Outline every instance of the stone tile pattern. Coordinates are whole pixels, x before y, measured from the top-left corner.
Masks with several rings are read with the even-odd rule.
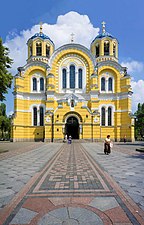
[[[41,144],[41,147],[34,149],[30,151],[25,151],[27,152],[5,159],[0,161],[0,209],[2,209],[5,205],[9,203],[12,198],[20,191],[29,180],[33,177],[35,173],[42,169],[44,166],[52,157],[59,149],[59,148],[62,144],[58,143],[60,144],[55,144],[55,148],[54,149],[52,144]],[[34,147],[35,148],[35,144]]]
[[[99,216],[89,210],[80,208],[66,207],[68,208],[64,207],[66,208],[62,208],[54,210],[48,213],[44,216],[42,217],[38,223],[38,225],[48,225],[46,224],[53,225],[90,225],[103,225],[103,222]]]
[[[103,189],[103,187],[95,172],[91,166],[83,152],[80,147],[81,146],[76,144],[74,145],[65,145],[65,147],[63,151],[59,157],[54,164],[52,168],[47,175],[40,188],[40,190],[90,190]]]
[[[87,151],[100,166],[102,168],[109,173],[120,186],[138,205],[143,211],[144,209],[144,154],[136,152],[135,149],[138,147],[129,143],[125,145],[118,143],[114,143],[114,146],[110,155],[104,155],[103,150],[103,143],[97,143],[97,145],[94,144],[96,143],[85,143],[83,144],[82,144]]]

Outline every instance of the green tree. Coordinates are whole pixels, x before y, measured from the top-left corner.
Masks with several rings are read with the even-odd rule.
[[[135,136],[139,138],[139,137],[142,138],[144,137],[144,103],[142,104],[139,103],[138,106],[138,108],[136,112],[135,113],[136,120],[135,125]]]
[[[11,122],[11,118],[8,118],[6,115],[6,105],[3,103],[1,103],[0,106],[0,124],[1,138],[3,139],[8,138],[9,140],[10,136]]]
[[[5,99],[4,93],[5,95],[8,91],[6,90],[9,88],[11,88],[12,80],[13,79],[12,75],[8,70],[10,69],[13,62],[13,61],[10,57],[9,59],[8,53],[9,55],[9,49],[7,47],[3,46],[2,40],[0,37],[0,101],[6,100]]]

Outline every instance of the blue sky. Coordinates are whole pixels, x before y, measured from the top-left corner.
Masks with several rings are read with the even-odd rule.
[[[59,39],[64,39],[69,36],[71,32],[75,33],[75,40],[80,43],[88,47],[90,41],[90,37],[86,37],[91,34],[91,38],[98,33],[99,27],[101,30],[101,22],[106,21],[106,30],[118,39],[119,43],[119,62],[123,65],[128,67],[128,71],[132,78],[132,87],[134,92],[133,97],[133,113],[136,109],[137,102],[144,102],[144,47],[143,43],[144,31],[144,0],[135,1],[137,0],[122,0],[118,1],[112,0],[103,0],[99,1],[95,0],[47,0],[39,1],[35,0],[23,1],[14,0],[12,1],[5,1],[1,2],[1,7],[2,9],[0,15],[0,36],[2,37],[3,41],[9,48],[11,52],[10,55],[14,60],[14,64],[11,72],[16,75],[16,67],[24,65],[26,58],[26,44],[27,40],[33,33],[38,32],[39,28],[38,24],[41,20],[44,24],[44,30],[46,34],[53,38],[56,43],[56,47],[60,46],[64,42],[60,42],[57,37],[59,33]],[[9,114],[13,109],[13,103],[12,88],[6,96],[7,113]],[[79,35],[79,32],[83,33],[83,36]],[[58,29],[58,33],[56,33],[56,29]],[[77,28],[76,24],[80,26]],[[74,14],[75,11],[78,14]]]

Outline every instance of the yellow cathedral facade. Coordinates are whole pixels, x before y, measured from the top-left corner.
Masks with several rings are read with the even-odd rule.
[[[127,69],[119,64],[118,59],[118,43],[117,39],[107,32],[105,28],[105,24],[103,21],[102,26],[102,31],[95,38],[92,42],[89,49],[82,45],[75,43],[72,35],[71,42],[56,49],[52,40],[42,32],[42,24],[40,27],[40,32],[31,37],[27,42],[28,48],[28,57],[26,65],[18,68],[18,73],[15,77],[14,92],[14,113],[11,137],[11,141],[36,141],[57,142],[62,141],[65,135],[72,136],[72,139],[78,139],[81,141],[101,141],[109,134],[114,141],[123,141],[124,135],[128,141],[134,141],[134,119],[131,110],[131,105],[132,91],[130,82],[131,78],[127,73]]]

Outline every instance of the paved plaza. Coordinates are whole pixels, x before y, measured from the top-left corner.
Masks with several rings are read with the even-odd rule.
[[[135,150],[144,146],[144,142],[126,143],[115,143],[110,155],[103,154],[103,143],[99,142],[87,143],[83,143],[73,142],[72,144],[62,143],[50,143],[36,142],[34,143],[0,143],[0,150],[5,150],[0,155],[0,225],[57,225],[132,225],[140,225],[144,224],[144,153]]]

